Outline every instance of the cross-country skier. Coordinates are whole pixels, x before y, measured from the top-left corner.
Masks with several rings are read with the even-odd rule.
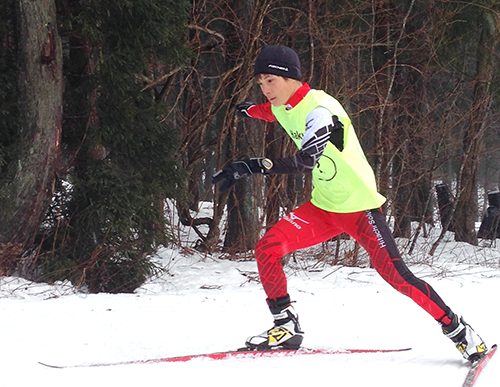
[[[488,351],[485,343],[466,322],[449,308],[431,286],[414,275],[404,263],[380,207],[386,200],[377,190],[374,174],[363,152],[350,119],[339,102],[323,91],[313,89],[306,83],[301,83],[301,68],[298,56],[291,48],[277,45],[265,47],[257,57],[254,68],[254,76],[268,102],[257,105],[251,102],[245,102],[236,106],[239,118],[255,118],[270,122],[278,121],[300,150],[295,155],[283,158],[253,158],[233,162],[213,175],[213,184],[221,182],[220,191],[231,189],[238,179],[254,174],[312,174],[313,188],[311,200],[296,209],[274,225],[254,247],[260,278],[267,297],[267,302],[274,319],[274,326],[267,331],[247,339],[246,344],[250,349],[297,348],[301,345],[304,333],[300,327],[297,314],[291,303],[287,288],[287,282],[281,263],[281,258],[288,253],[324,242],[344,232],[353,237],[368,252],[373,266],[388,283],[401,293],[409,297],[428,313],[441,325],[443,333],[453,341],[466,360],[474,361]]]

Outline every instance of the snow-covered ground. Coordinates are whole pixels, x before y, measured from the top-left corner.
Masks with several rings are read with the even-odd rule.
[[[158,259],[166,269],[164,274],[147,282],[133,294],[86,294],[67,284],[36,284],[14,277],[0,278],[0,386],[178,386],[382,386],[387,387],[460,386],[467,372],[467,365],[450,341],[443,336],[439,326],[412,301],[396,292],[371,269],[300,263],[304,270],[288,266],[289,288],[305,332],[304,346],[336,348],[413,348],[407,352],[381,354],[317,355],[280,358],[209,360],[197,360],[185,363],[168,363],[90,368],[53,369],[42,366],[38,362],[61,365],[137,360],[234,349],[242,346],[246,337],[268,329],[273,324],[260,284],[255,281],[256,265],[254,261],[228,261],[216,256],[186,255],[177,250],[163,249]],[[432,259],[421,252],[410,258],[412,271],[432,284],[448,305],[465,317],[489,345],[499,342],[500,247],[474,247],[453,242],[450,235]],[[500,385],[500,356],[493,358],[477,383],[478,387]],[[426,246],[420,246],[414,251],[425,251]]]

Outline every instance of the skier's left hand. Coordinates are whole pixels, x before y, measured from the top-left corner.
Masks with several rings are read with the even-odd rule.
[[[222,181],[222,183],[219,188],[222,193],[228,190],[235,184],[237,180],[248,176],[255,173],[265,173],[266,169],[262,164],[262,158],[253,158],[251,159],[246,159],[234,162],[220,170],[215,173],[212,178],[212,184],[216,184]]]
[[[238,117],[241,118],[252,118],[252,115],[250,115],[249,110],[256,105],[255,104],[255,103],[250,101],[246,101],[237,105],[236,106],[236,112]]]

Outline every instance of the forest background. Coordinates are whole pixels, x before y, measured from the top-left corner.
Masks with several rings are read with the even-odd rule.
[[[18,275],[29,280],[51,282],[65,279],[92,292],[131,292],[160,268],[150,259],[161,245],[181,244],[169,211],[174,205],[180,224],[191,226],[200,238],[191,248],[211,254],[222,252],[225,258],[251,258],[254,243],[280,216],[308,199],[312,188],[310,176],[259,176],[241,181],[232,190],[222,194],[211,186],[212,173],[232,160],[256,156],[281,157],[297,151],[277,123],[237,119],[234,106],[244,101],[265,102],[253,79],[253,61],[264,45],[283,44],[296,50],[302,62],[303,81],[336,97],[348,112],[375,173],[379,189],[388,199],[384,209],[391,218],[395,236],[408,239],[404,252],[411,255],[417,235],[426,235],[439,213],[435,189],[443,186],[449,199],[440,237],[432,243],[427,254],[432,255],[445,232],[454,231],[455,240],[478,245],[476,227],[487,207],[487,193],[496,190],[500,184],[498,42],[500,35],[500,1],[401,0],[202,1],[150,0],[2,0],[0,8],[0,275]],[[346,237],[338,237],[328,260],[334,264],[357,265],[360,246],[345,243]],[[197,216],[203,203],[211,203],[213,217]]]

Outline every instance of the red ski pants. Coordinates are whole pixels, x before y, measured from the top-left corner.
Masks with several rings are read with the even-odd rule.
[[[288,295],[286,279],[281,262],[281,258],[288,253],[324,242],[344,232],[353,237],[368,252],[373,266],[382,277],[386,281],[399,292],[409,297],[425,310],[435,319],[446,325],[452,322],[448,316],[451,311],[429,284],[415,276],[407,267],[401,258],[396,244],[382,212],[378,209],[346,214],[328,212],[320,209],[308,202],[287,215],[272,227],[256,245],[255,252],[261,281],[269,300],[275,300]]]

